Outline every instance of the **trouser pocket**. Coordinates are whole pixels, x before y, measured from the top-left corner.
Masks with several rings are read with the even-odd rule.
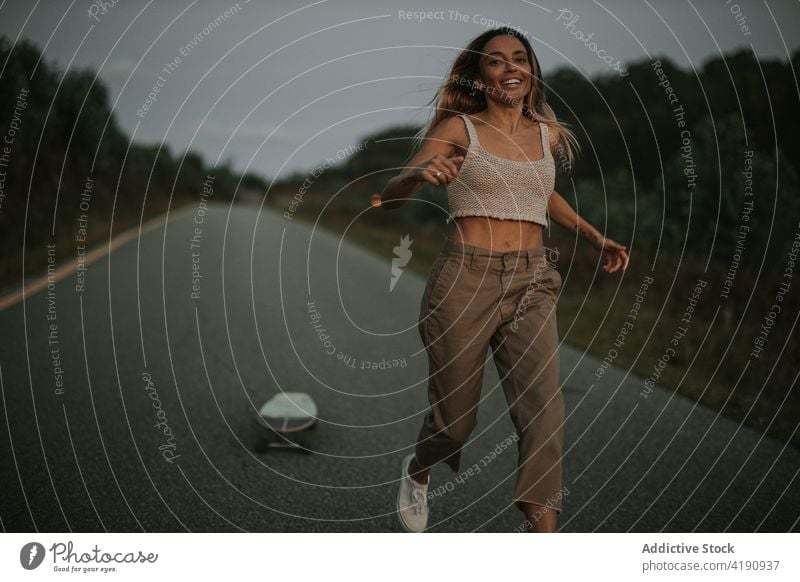
[[[437,306],[452,290],[452,277],[457,271],[462,260],[461,256],[442,254],[437,259],[431,273],[426,291],[426,301],[427,307],[431,308]]]

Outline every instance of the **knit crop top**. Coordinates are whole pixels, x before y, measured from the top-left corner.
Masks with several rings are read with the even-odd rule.
[[[546,123],[539,122],[542,146],[544,154],[541,159],[530,162],[512,160],[495,156],[481,147],[473,124],[467,116],[462,114],[468,132],[470,143],[457,178],[447,185],[448,202],[451,210],[447,222],[458,216],[484,216],[502,219],[530,221],[548,227],[546,215],[547,205],[553,190],[555,179],[555,165],[549,145],[549,129]]]

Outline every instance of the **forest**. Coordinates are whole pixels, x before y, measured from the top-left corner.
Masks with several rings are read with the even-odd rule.
[[[0,79],[0,223],[0,291],[19,287],[23,279],[39,274],[47,262],[47,244],[54,246],[59,263],[78,253],[79,244],[90,246],[172,209],[197,201],[206,175],[215,177],[215,199],[232,200],[238,186],[264,190],[264,179],[253,175],[238,176],[225,164],[213,168],[194,152],[172,152],[167,145],[134,144],[119,126],[111,108],[109,91],[93,70],[71,69],[65,73],[44,58],[37,46],[24,38],[14,44],[6,37],[0,37],[0,62],[4,64]]]

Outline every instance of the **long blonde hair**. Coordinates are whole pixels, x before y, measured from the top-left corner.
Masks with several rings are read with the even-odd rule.
[[[532,46],[524,34],[512,27],[501,27],[486,31],[475,38],[462,50],[456,58],[447,77],[427,106],[434,104],[434,111],[432,117],[420,131],[416,133],[412,141],[412,147],[416,151],[429,131],[443,120],[454,115],[476,113],[487,108],[485,93],[469,86],[475,83],[480,72],[479,63],[480,57],[484,55],[483,49],[490,39],[501,34],[511,35],[520,40],[525,47],[529,62],[533,64],[532,71],[533,81],[531,89],[523,99],[522,114],[534,121],[542,121],[550,127],[556,127],[559,135],[557,147],[559,168],[565,173],[570,172],[580,147],[574,134],[564,122],[560,122],[546,100],[545,88],[541,76],[541,70]],[[464,80],[469,81],[466,86]]]

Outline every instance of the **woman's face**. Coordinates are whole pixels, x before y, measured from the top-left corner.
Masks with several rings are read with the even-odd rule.
[[[521,41],[512,35],[503,34],[494,37],[485,44],[479,62],[481,79],[485,85],[483,91],[487,97],[506,104],[519,104],[530,90],[532,85],[532,65],[529,60],[525,47]]]

